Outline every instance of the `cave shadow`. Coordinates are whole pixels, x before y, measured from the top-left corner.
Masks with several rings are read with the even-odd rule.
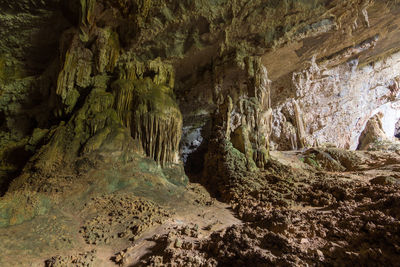
[[[8,171],[4,170],[0,171],[0,197],[4,196],[6,192],[7,192],[12,181],[21,174],[23,168],[26,164],[32,155],[32,152],[26,150],[24,146],[18,146],[7,152],[6,156],[7,158],[7,163],[17,168]]]
[[[30,38],[31,42],[29,47],[25,51],[24,55],[25,61],[24,67],[27,72],[27,75],[38,75],[44,72],[55,58],[57,58],[59,51],[60,39],[64,31],[71,27],[72,25],[65,17],[61,8],[53,5],[48,11],[53,12],[50,17],[37,25],[37,31],[34,31]],[[40,14],[39,10],[31,12]]]
[[[209,143],[208,140],[204,140],[202,143],[195,151],[188,155],[186,162],[184,165],[185,174],[188,176],[190,182],[193,183],[201,183],[203,179],[202,179],[205,161],[205,155],[206,155],[208,151],[208,147]]]
[[[400,138],[400,120],[398,120],[395,125],[395,128],[394,137],[396,137],[398,141]]]
[[[206,156],[209,150],[210,143],[210,139],[212,135],[212,120],[208,119],[201,129],[201,135],[203,138],[203,140],[199,146],[187,156],[186,160],[184,163],[184,169],[185,173],[188,178],[190,183],[199,184],[205,188],[210,195],[212,197],[222,202],[221,197],[215,187],[213,183],[210,183],[210,177],[205,177],[204,172],[205,167]]]
[[[45,110],[48,106],[47,101],[51,96],[49,90],[54,86],[54,82],[48,83],[49,87],[40,80],[42,76],[54,72],[54,71],[48,67],[53,67],[52,63],[58,56],[59,43],[63,32],[72,26],[63,15],[62,10],[58,4],[50,4],[46,6],[28,6],[30,12],[38,17],[44,14],[50,14],[46,18],[32,21],[32,30],[29,34],[29,44],[24,49],[23,53],[19,59],[22,68],[21,75],[18,79],[24,79],[32,76],[36,77],[35,81],[26,89],[27,93],[19,103],[23,107],[15,111],[12,117],[16,122],[11,125],[7,125],[7,117],[4,112],[0,113],[0,130],[4,132],[18,133],[24,137],[30,136],[36,127],[47,128],[60,122],[50,117],[51,112]],[[25,165],[33,155],[33,151],[22,144],[14,147],[6,148],[4,158],[6,162],[2,163],[3,167],[0,171],[0,197],[2,197],[8,190],[12,181],[20,175]],[[19,10],[9,10],[7,11],[18,16]]]
[[[210,197],[214,198],[221,202],[226,203],[226,200],[222,199],[222,195],[215,186],[217,184],[212,181],[218,178],[211,176],[206,177],[204,173],[205,167],[206,155],[209,150],[210,143],[208,139],[205,139],[202,144],[198,148],[198,149],[189,155],[186,162],[184,166],[185,173],[188,178],[190,183],[200,184],[210,195]]]
[[[212,122],[211,118],[202,118],[206,121],[201,127],[200,132],[200,136],[202,140],[199,146],[190,152],[187,156],[186,160],[182,159],[184,166],[184,170],[191,183],[202,183],[202,178],[204,167],[205,161],[205,157],[208,151],[209,144],[209,140],[211,135],[212,127]],[[189,118],[187,122],[188,125],[192,125],[196,123],[196,121]],[[182,135],[181,146],[184,138]]]

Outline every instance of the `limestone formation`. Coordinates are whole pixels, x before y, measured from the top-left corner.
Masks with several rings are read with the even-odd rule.
[[[393,265],[399,261],[399,202],[398,191],[400,143],[397,139],[400,117],[400,1],[386,0],[255,0],[209,1],[187,0],[0,0],[0,165],[0,266],[44,265],[51,266],[75,265],[90,266],[117,264],[129,266],[147,265],[208,266],[230,265],[299,266],[358,264]]]
[[[378,113],[368,120],[368,121],[363,131],[360,136],[358,149],[363,150],[368,150],[368,148],[372,147],[374,143],[387,141],[386,140],[388,139],[384,131],[383,131],[381,119],[384,115],[382,113]]]
[[[166,86],[154,84],[148,77],[142,81],[136,82],[134,94],[134,115],[131,127],[131,132],[133,137],[140,141],[147,155],[164,165],[167,162],[178,163],[178,156],[179,146],[182,130],[182,117],[179,108],[174,99],[171,89]]]
[[[70,114],[75,106],[80,96],[78,86],[81,88],[86,88],[91,84],[92,64],[93,53],[81,44],[76,34],[72,33],[72,40],[70,45],[67,44],[67,50],[63,59],[62,58],[63,65],[58,76],[56,94],[60,96],[62,103],[66,106],[65,113]]]
[[[163,64],[159,59],[146,64],[130,62],[120,70],[120,79],[116,81],[112,85],[116,100],[115,107],[120,118],[123,123],[131,132],[132,137],[140,142],[147,156],[153,158],[158,162],[163,165],[167,163],[178,163],[178,158],[179,144],[182,133],[182,116],[178,106],[173,92],[174,82],[174,74],[171,70],[170,66]],[[145,76],[151,74],[153,76]]]

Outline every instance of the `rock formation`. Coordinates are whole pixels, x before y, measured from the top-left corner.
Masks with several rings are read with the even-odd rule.
[[[245,223],[231,227],[224,221],[221,234],[216,233],[194,242],[201,230],[192,225],[185,235],[169,230],[171,236],[154,236],[152,242],[168,248],[167,255],[154,252],[140,263],[151,265],[174,264],[185,266],[194,259],[193,265],[331,265],[352,262],[391,264],[396,262],[398,253],[397,215],[398,145],[396,138],[400,116],[400,2],[391,0],[285,0],[184,1],[138,0],[0,0],[0,92],[0,238],[6,226],[15,231],[35,226],[33,239],[40,235],[43,225],[72,225],[63,232],[52,228],[44,240],[64,254],[45,259],[47,266],[62,266],[66,264],[95,265],[99,254],[93,249],[66,255],[65,249],[83,248],[73,237],[80,228],[84,239],[107,241],[120,248],[145,236],[150,226],[174,224],[166,219],[169,212],[175,214],[170,220],[193,215],[198,207],[226,215],[223,204],[210,199],[214,197],[232,207],[237,217]],[[132,255],[142,250],[126,249],[113,258],[119,264],[139,263]],[[295,210],[300,205],[328,209],[333,215],[333,222],[318,210]],[[2,250],[12,251],[17,245],[7,239]],[[359,238],[346,236],[353,226],[358,229]],[[386,230],[389,234],[381,244],[374,239]],[[14,262],[8,257],[0,260],[0,265]],[[370,206],[373,212],[367,214],[362,205]],[[21,259],[15,259],[14,265],[27,264]]]
[[[361,134],[359,141],[359,145],[358,149],[362,150],[366,150],[372,146],[375,142],[383,142],[387,140],[388,139],[386,135],[383,130],[381,119],[384,115],[382,113],[378,113],[370,119],[368,121],[366,126],[364,130]]]

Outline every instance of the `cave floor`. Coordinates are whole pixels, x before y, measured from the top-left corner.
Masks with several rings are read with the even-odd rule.
[[[112,266],[116,266],[115,257],[119,252],[129,248],[136,247],[129,259],[130,264],[139,264],[142,259],[157,250],[157,243],[150,238],[156,235],[160,236],[166,234],[173,229],[177,229],[187,226],[198,228],[198,238],[207,238],[212,232],[222,230],[232,225],[242,223],[239,219],[235,217],[232,209],[229,205],[212,198],[204,188],[198,184],[188,184],[184,190],[173,197],[169,194],[160,191],[157,198],[150,200],[146,197],[134,197],[132,192],[123,190],[109,194],[102,194],[96,197],[92,197],[88,202],[82,205],[74,201],[52,208],[48,214],[40,216],[18,225],[0,228],[0,248],[1,252],[0,261],[0,266],[70,266]],[[130,236],[121,237],[121,233],[130,232],[136,226],[144,228],[139,232],[135,232],[135,240]],[[144,209],[144,213],[137,214],[129,212],[130,207],[139,210]],[[147,219],[135,221],[128,218],[130,216],[134,217],[142,216]],[[109,224],[110,216],[116,216],[117,220]],[[53,257],[54,263],[44,263]],[[113,209],[117,209],[117,214],[111,214]],[[159,206],[156,201],[161,202],[163,207]],[[135,203],[131,205],[122,202]],[[87,231],[84,227],[89,224]],[[104,239],[108,236],[109,240]],[[169,200],[165,201],[168,196]]]
[[[379,151],[351,152],[357,156],[357,164],[353,164],[352,170],[329,170],[304,163],[304,152],[271,152],[272,158],[283,171],[265,171],[259,174],[264,184],[254,192],[242,193],[243,197],[228,204],[216,200],[199,184],[190,183],[183,189],[172,194],[161,187],[150,194],[138,196],[137,192],[122,189],[114,192],[69,201],[51,209],[49,213],[21,224],[0,229],[0,266],[174,266],[254,266],[258,265],[265,266],[283,265],[288,266],[321,265],[346,265],[393,264],[400,259],[400,156],[397,152]]]

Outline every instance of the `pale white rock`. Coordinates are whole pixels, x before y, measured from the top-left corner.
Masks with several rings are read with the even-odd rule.
[[[305,138],[305,146],[314,146],[328,143],[335,144],[338,148],[356,149],[358,145],[358,139],[368,120],[374,115],[379,112],[383,113],[383,128],[388,136],[393,136],[395,124],[400,119],[400,105],[396,103],[399,99],[400,63],[400,53],[396,53],[384,60],[360,67],[357,60],[352,60],[345,63],[332,67],[328,59],[323,63],[318,64],[314,57],[309,63],[309,67],[301,71],[293,73],[291,77],[281,78],[287,81],[276,81],[272,83],[272,92],[273,124],[271,138],[272,149],[283,150],[297,149],[301,147],[297,129],[297,136],[293,136],[293,126],[297,127],[294,102],[298,104],[304,124]],[[275,101],[283,96],[288,96],[283,100]],[[293,145],[295,139],[297,144]]]

